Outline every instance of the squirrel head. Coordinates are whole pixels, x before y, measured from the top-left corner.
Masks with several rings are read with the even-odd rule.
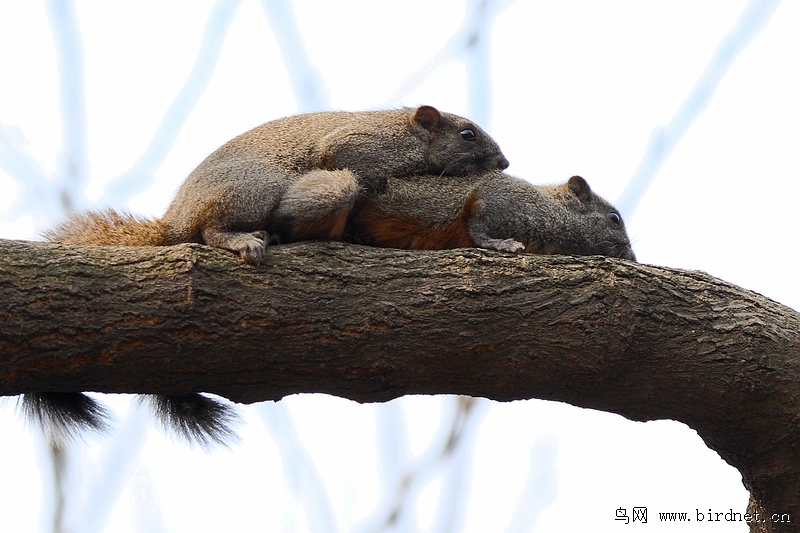
[[[411,125],[427,142],[426,155],[429,167],[429,173],[444,175],[465,175],[494,170],[502,170],[508,167],[509,163],[494,140],[482,129],[467,119],[448,113],[442,113],[432,106],[424,105],[414,110],[411,117]]]
[[[566,209],[567,214],[564,220],[567,227],[564,231],[566,250],[562,253],[586,255],[600,255],[636,260],[622,217],[617,209],[592,191],[587,181],[580,176],[573,176],[564,184],[548,188],[550,195]]]

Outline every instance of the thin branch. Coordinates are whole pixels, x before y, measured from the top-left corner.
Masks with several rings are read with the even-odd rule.
[[[263,402],[254,407],[278,446],[281,455],[285,480],[296,500],[302,503],[310,531],[325,533],[333,533],[337,530],[329,499],[317,469],[311,457],[297,435],[293,419],[285,403]]]
[[[642,161],[615,204],[629,219],[633,216],[641,200],[666,160],[691,126],[708,106],[724,76],[741,52],[746,49],[767,23],[779,4],[781,0],[752,0],[741,14],[734,27],[720,43],[706,68],[685,101],[667,125],[656,127],[650,137]]]
[[[108,205],[118,204],[147,189],[153,184],[156,171],[163,163],[173,146],[176,139],[209,83],[217,65],[222,46],[233,18],[241,4],[241,0],[218,0],[209,16],[194,65],[186,81],[168,109],[151,141],[137,161],[130,169],[114,179],[106,187],[101,202]]]
[[[73,499],[65,514],[66,531],[80,531],[84,533],[100,532],[104,530],[112,511],[133,471],[137,465],[148,433],[149,421],[149,411],[145,409],[136,401],[132,401],[129,414],[125,418],[122,425],[115,433],[103,451],[100,461],[94,468],[81,470],[80,478],[87,490],[79,501]]]
[[[462,55],[466,68],[468,93],[467,98],[468,116],[483,127],[489,130],[493,113],[493,85],[491,71],[491,58],[492,54],[491,35],[496,19],[504,10],[512,4],[514,0],[469,0],[464,25],[466,41],[462,44],[463,48]]]
[[[55,44],[59,76],[59,92],[62,128],[63,153],[61,155],[61,168],[57,174],[60,178],[56,188],[59,194],[63,210],[77,209],[85,206],[84,190],[89,174],[87,125],[85,91],[85,72],[83,58],[83,48],[75,8],[72,0],[48,0],[46,4]]]
[[[406,473],[411,457],[408,430],[405,417],[400,400],[395,400],[376,406],[376,428],[378,447],[378,467],[380,475],[382,494],[382,498],[373,514],[375,524],[371,526],[374,530],[379,530],[384,525],[392,521],[391,517],[400,514],[403,506],[408,504],[405,497],[408,487]],[[440,399],[441,403],[447,399]]]
[[[44,213],[60,213],[64,207],[58,202],[54,186],[45,172],[34,158],[26,152],[14,131],[0,125],[0,168],[19,184],[21,188],[21,199],[12,206],[12,214],[17,215],[22,213],[29,214],[34,210]]]
[[[262,5],[281,53],[293,92],[300,112],[322,111],[329,109],[329,97],[318,69],[314,66],[309,57],[289,0],[262,0]]]
[[[21,185],[20,198],[12,214],[19,215],[24,205],[26,214],[36,213],[43,224],[48,224],[66,210],[85,205],[83,189],[88,178],[88,145],[82,44],[75,9],[71,0],[48,0],[46,4],[55,45],[59,83],[59,94],[63,145],[54,181],[24,149],[7,129],[0,127],[0,167]]]
[[[409,75],[386,101],[389,105],[401,101],[443,65],[453,60],[464,61],[467,71],[468,103],[468,114],[471,119],[485,127],[489,128],[492,113],[491,66],[491,33],[496,17],[512,4],[514,0],[469,0],[466,7],[464,22],[452,37],[421,67]]]
[[[531,452],[531,464],[521,497],[506,533],[526,533],[532,530],[541,512],[551,504],[556,497],[557,477],[555,466],[557,443],[554,437],[537,438],[533,444]]]
[[[392,531],[403,532],[416,530],[418,526],[415,521],[414,506],[422,490],[438,471],[437,466],[447,447],[447,443],[451,441],[456,422],[459,416],[458,399],[454,396],[445,396],[440,399],[442,412],[436,433],[421,456],[416,460],[406,462],[396,477],[388,483],[383,484],[386,489],[383,498],[370,518],[357,529],[363,533],[375,533],[383,531]]]
[[[469,476],[467,475],[471,453],[480,424],[490,405],[487,400],[462,396],[444,396],[442,400],[442,415],[438,431],[421,457],[407,466],[405,471],[398,474],[391,480],[391,484],[384,483],[390,492],[386,494],[371,518],[358,528],[363,533],[385,531],[416,531],[419,527],[415,520],[415,506],[423,489],[443,470],[445,478],[441,489],[433,531],[459,531],[463,521],[465,503],[468,496]]]
[[[441,490],[441,494],[436,516],[434,522],[434,530],[443,533],[458,531],[463,529],[466,510],[466,502],[469,495],[470,475],[470,462],[478,430],[490,405],[488,400],[481,398],[473,398],[461,395],[458,399],[458,415],[453,430],[451,440],[449,440],[442,456],[442,462],[446,463],[447,472]]]

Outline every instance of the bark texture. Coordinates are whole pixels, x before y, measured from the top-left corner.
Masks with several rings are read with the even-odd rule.
[[[513,255],[473,249],[428,252],[381,249],[334,243],[303,243],[270,247],[265,265],[255,268],[222,251],[191,244],[159,248],[86,247],[0,240],[0,396],[39,390],[157,393],[210,392],[244,403],[275,399],[298,392],[323,392],[363,402],[384,401],[406,394],[462,394],[500,400],[541,398],[617,413],[633,420],[674,419],[688,424],[729,463],[739,469],[752,496],[750,508],[763,522],[751,523],[752,532],[796,531],[800,516],[800,314],[762,296],[698,272],[657,267],[599,257]],[[772,521],[786,512],[791,522]]]

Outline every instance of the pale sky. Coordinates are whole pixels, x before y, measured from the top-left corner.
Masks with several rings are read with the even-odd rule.
[[[654,128],[669,124],[749,1],[515,1],[499,15],[491,33],[491,121],[485,124],[511,162],[508,172],[536,183],[558,182],[580,173],[599,194],[614,202],[638,167]],[[661,168],[628,225],[638,259],[644,263],[701,270],[799,309],[800,290],[795,273],[800,122],[800,2],[782,2],[759,34],[730,66],[707,109],[697,118]],[[671,420],[636,424],[621,417],[551,402],[529,401],[487,406],[474,442],[463,532],[506,531],[519,504],[529,472],[541,473],[544,488],[521,506],[543,507],[530,531],[620,531],[627,527],[613,520],[616,508],[649,507],[648,531],[675,531],[655,518],[659,511],[744,511],[748,500],[738,472],[723,462],[690,428]],[[88,198],[102,199],[106,184],[135,165],[191,71],[213,1],[113,3],[81,0],[76,3],[84,53],[89,169]],[[386,3],[354,0],[335,2],[300,0],[292,3],[307,53],[322,79],[331,108],[348,110],[428,104],[462,115],[469,115],[466,68],[453,60],[417,76],[419,82],[400,94],[397,89],[434,56],[463,23],[464,1]],[[291,492],[275,441],[253,409],[248,407],[241,446],[210,453],[189,449],[151,428],[134,464],[104,531],[308,531],[304,506]],[[233,136],[260,123],[299,111],[284,65],[260,2],[243,0],[227,32],[215,72],[155,175],[153,187],[117,207],[160,217],[183,178],[210,152]],[[55,173],[62,144],[56,57],[48,14],[39,2],[0,2],[0,133],[48,175]],[[337,532],[358,530],[382,498],[376,439],[376,407],[317,395],[286,398],[299,437],[322,478]],[[40,531],[42,484],[49,478],[39,469],[40,446],[9,403],[0,409],[0,472],[0,531]],[[17,181],[0,165],[0,238],[34,239],[52,221],[27,216]],[[398,402],[405,414],[411,455],[422,455],[434,436],[444,403],[438,398],[408,398]],[[116,441],[112,435],[81,442],[82,474],[76,523],[89,524],[92,490],[104,490],[98,466]],[[442,472],[420,492],[417,518],[420,531],[432,530]],[[747,525],[692,521],[679,531],[747,531]],[[124,427],[128,398],[106,397]]]

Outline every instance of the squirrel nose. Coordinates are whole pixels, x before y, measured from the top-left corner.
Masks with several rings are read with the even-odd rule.
[[[497,163],[497,168],[501,170],[505,170],[509,165],[510,164],[506,157],[501,154],[498,158]]]

